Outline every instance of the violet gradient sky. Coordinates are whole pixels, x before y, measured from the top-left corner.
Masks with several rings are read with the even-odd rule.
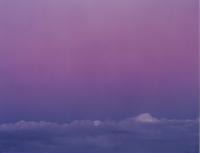
[[[197,73],[198,35],[198,0],[0,0],[0,122],[7,122],[21,120],[33,120],[64,121],[78,119],[118,119],[133,116],[140,113],[147,112],[160,117],[177,118],[192,118],[197,117],[198,79]]]

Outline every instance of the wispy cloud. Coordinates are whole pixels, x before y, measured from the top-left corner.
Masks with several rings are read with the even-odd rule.
[[[161,153],[185,153],[189,152],[194,153],[198,153],[198,120],[175,120],[159,119],[154,117],[147,113],[135,117],[126,119],[119,121],[93,121],[89,120],[75,121],[68,123],[62,124],[47,122],[34,122],[22,121],[11,124],[0,124],[0,152],[3,153],[95,153]]]

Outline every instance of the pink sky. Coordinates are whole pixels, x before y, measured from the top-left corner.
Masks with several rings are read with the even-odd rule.
[[[29,118],[37,119],[41,118],[52,119],[51,111],[55,114],[54,119],[65,117],[68,119],[75,118],[90,118],[92,115],[95,118],[118,118],[147,111],[161,116],[192,117],[196,116],[197,96],[197,73],[198,31],[198,0],[192,0],[104,0],[21,0],[17,1],[7,0],[0,0],[0,72],[1,76],[0,81],[1,86],[0,105],[0,114],[7,116],[11,119],[19,118],[25,115]],[[10,108],[12,113],[7,113]],[[19,116],[12,117],[15,113]]]

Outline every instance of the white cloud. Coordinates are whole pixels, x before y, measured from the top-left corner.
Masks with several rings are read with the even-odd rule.
[[[179,153],[188,152],[197,153],[198,147],[198,124],[197,120],[175,120],[159,119],[154,117],[148,113],[144,113],[135,117],[122,120],[123,121],[102,121],[96,120],[94,121],[90,120],[74,121],[70,123],[61,124],[48,122],[33,122],[21,121],[16,123],[6,124],[0,124],[0,152],[7,153],[64,153],[68,152],[75,153],[91,152],[102,153],[131,153],[135,152],[152,153],[165,153],[174,152]]]
[[[103,123],[101,121],[97,120],[96,120],[92,123],[94,123],[94,126],[99,126]]]
[[[142,113],[144,114],[141,114],[134,118],[135,120],[136,121],[141,122],[154,123],[159,121],[160,120],[156,118],[151,115],[152,114],[146,113]]]

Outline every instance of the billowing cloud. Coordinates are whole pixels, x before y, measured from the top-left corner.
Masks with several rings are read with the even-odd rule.
[[[141,122],[147,122],[151,123],[159,121],[158,119],[152,116],[152,115],[148,113],[143,113],[145,114],[142,114],[134,118],[136,121]]]
[[[4,124],[0,124],[0,152],[3,153],[75,153],[139,153],[189,153],[187,152],[198,153],[198,120],[174,120],[160,119],[153,117],[151,114],[145,113],[138,116],[120,121],[98,121],[100,120],[93,121],[89,120],[75,121],[68,123],[61,124],[48,122],[35,122],[21,121],[16,123]]]

